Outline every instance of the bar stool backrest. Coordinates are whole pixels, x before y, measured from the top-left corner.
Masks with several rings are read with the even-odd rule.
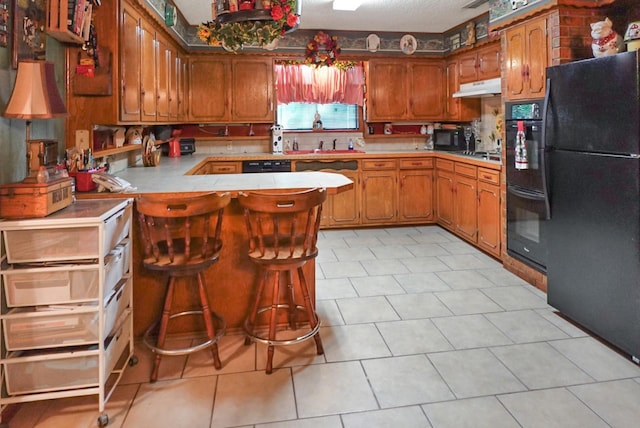
[[[144,195],[137,198],[136,205],[144,247],[145,258],[144,263],[145,267],[159,269],[164,267],[168,270],[180,265],[185,265],[211,262],[216,260],[222,246],[221,231],[224,208],[230,203],[230,194],[209,193],[201,196],[168,198]]]
[[[273,262],[281,261],[286,262],[294,260],[306,260],[317,256],[317,236],[321,219],[322,205],[327,196],[324,188],[314,188],[302,191],[287,193],[265,193],[251,192],[247,194],[241,192],[237,198],[244,210],[245,219],[249,238],[249,257],[256,261]]]

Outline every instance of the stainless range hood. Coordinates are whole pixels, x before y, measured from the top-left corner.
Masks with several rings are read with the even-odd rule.
[[[460,90],[452,95],[454,98],[467,97],[476,97],[476,98],[496,95],[501,93],[501,78],[495,78],[486,80],[463,84],[460,85]]]

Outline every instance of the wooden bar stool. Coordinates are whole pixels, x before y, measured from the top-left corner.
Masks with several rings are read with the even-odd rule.
[[[315,302],[311,301],[311,294],[302,269],[306,262],[316,257],[318,253],[316,245],[322,210],[322,204],[327,197],[324,189],[315,188],[299,192],[271,194],[253,192],[248,194],[239,193],[238,200],[244,210],[249,240],[248,256],[260,269],[257,291],[249,313],[244,324],[247,344],[254,340],[268,345],[266,373],[271,374],[273,367],[274,346],[291,345],[314,337],[318,355],[324,353],[319,333],[320,323],[314,308]],[[268,332],[260,331],[256,326],[257,319],[263,313],[268,314]],[[289,337],[280,337],[284,329],[283,324],[295,333]],[[268,299],[269,287],[271,288],[270,304],[262,301]],[[286,284],[281,284],[281,275],[283,271]],[[305,315],[299,320],[299,312]],[[284,318],[280,317],[280,313],[285,313]],[[297,293],[301,293],[301,298],[297,298]]]
[[[166,198],[151,196],[141,196],[136,200],[136,204],[144,247],[144,255],[143,266],[147,269],[163,273],[168,276],[163,309],[160,318],[147,329],[143,337],[144,342],[156,355],[150,379],[151,383],[157,380],[159,366],[163,355],[175,356],[189,354],[210,347],[216,369],[221,369],[221,363],[218,353],[217,341],[225,333],[226,323],[222,317],[210,308],[206,293],[204,271],[218,260],[222,244],[220,237],[224,209],[230,201],[230,195],[212,193],[201,196],[186,198]],[[201,315],[206,329],[206,339],[193,346],[176,349],[169,349],[165,347],[166,334],[170,320],[179,317]],[[178,283],[188,286],[197,283],[198,298],[197,307],[177,312],[173,305],[177,278],[185,278]],[[152,336],[159,323],[156,341],[152,341]]]

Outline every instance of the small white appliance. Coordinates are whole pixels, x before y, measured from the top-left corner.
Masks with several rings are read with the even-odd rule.
[[[272,145],[271,149],[273,154],[284,154],[283,144],[284,146],[283,137],[283,133],[282,126],[276,124],[271,127],[272,133]]]

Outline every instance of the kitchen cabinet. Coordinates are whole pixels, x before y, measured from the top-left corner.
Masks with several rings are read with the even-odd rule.
[[[478,247],[500,259],[501,253],[500,200],[499,171],[491,170],[484,168],[478,168],[478,213],[477,211],[478,232],[477,243]]]
[[[272,123],[274,119],[273,74],[272,59],[253,59],[201,56],[203,57],[191,57],[189,63],[189,120],[198,123]]]
[[[434,221],[433,197],[434,163],[432,158],[418,158],[414,159],[399,159],[398,207],[398,222],[403,223],[413,223]]]
[[[500,77],[501,73],[500,50],[500,43],[492,43],[460,55],[458,60],[459,62],[459,83],[463,84],[493,78]]]
[[[219,161],[214,162],[208,162],[191,175],[223,174],[231,174],[242,173],[242,167],[241,162],[231,161]]]
[[[377,60],[373,59],[369,61],[367,77],[367,114],[366,121],[371,122],[386,122],[406,120],[441,120],[445,110],[444,103],[444,62],[440,60],[421,60],[405,61]]]
[[[456,162],[454,168],[454,230],[456,234],[476,244],[477,234],[477,167],[459,162]]]
[[[362,171],[361,175],[362,183],[362,224],[385,224],[397,222],[396,212],[397,208],[397,164],[396,160],[388,159],[367,159],[362,162]]]
[[[458,59],[452,59],[447,62],[445,73],[446,76],[445,111],[444,119],[450,121],[470,121],[481,116],[481,102],[480,98],[454,98],[453,94],[458,91],[460,87],[459,80],[459,63]]]
[[[506,44],[505,65],[506,90],[502,97],[506,100],[514,100],[544,97],[546,83],[545,78],[545,71],[548,64],[548,54],[547,19],[543,16],[512,27],[505,31]]]
[[[123,58],[127,58],[127,61],[120,61],[121,86],[120,119],[125,122],[134,121],[139,121],[141,113],[141,61],[137,60],[141,55],[140,30],[140,16],[136,11],[124,4],[123,4],[121,16],[121,36],[122,46],[121,50]]]
[[[294,161],[292,167],[292,171],[321,171],[338,173],[350,179],[354,184],[352,189],[333,195],[328,196],[323,206],[321,227],[340,227],[355,226],[360,225],[361,200],[359,164],[357,160],[351,159],[343,160],[302,160]]]
[[[146,122],[155,122],[158,104],[156,89],[156,73],[158,64],[157,59],[158,53],[157,51],[155,29],[150,23],[143,19],[140,19],[139,37],[140,39],[140,58],[139,56],[141,75],[141,82],[139,90],[141,95],[141,116],[136,120]],[[166,77],[163,72],[163,77]]]
[[[75,396],[97,395],[99,411],[98,426],[105,426],[108,422],[105,404],[118,384],[127,365],[135,363],[133,329],[131,233],[132,227],[132,199],[127,199],[80,200],[66,208],[44,218],[0,221],[0,243],[7,260],[0,265],[1,289],[3,305],[0,315],[4,346],[0,356],[2,391],[0,406],[17,403]]]
[[[436,218],[438,224],[452,231],[454,230],[454,162],[449,160],[436,159],[436,199],[435,203],[436,209]]]

